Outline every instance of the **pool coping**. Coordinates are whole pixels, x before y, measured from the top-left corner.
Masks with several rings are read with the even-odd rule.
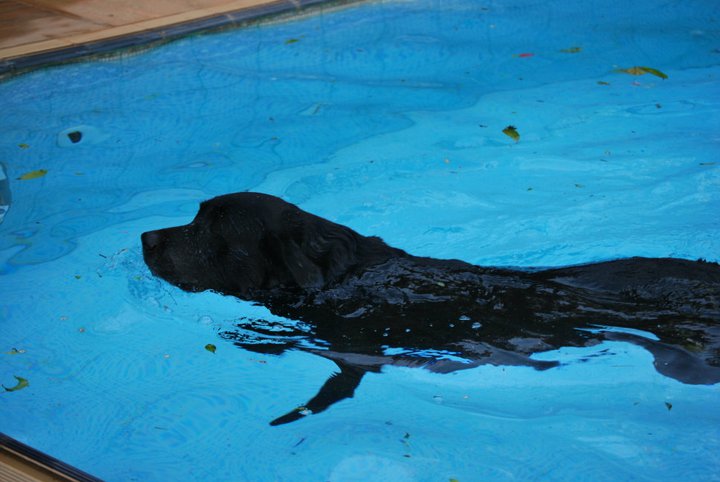
[[[342,5],[356,3],[362,0],[272,0],[263,2],[256,0],[242,0],[231,4],[237,8],[228,10],[228,5],[200,9],[105,29],[95,32],[79,34],[62,39],[55,39],[14,47],[0,49],[0,77],[55,64],[63,63],[85,57],[175,40],[186,35],[230,27],[239,27],[251,22],[258,21],[283,14],[299,14],[314,7]]]
[[[0,480],[32,481],[101,482],[101,480],[83,471],[61,461],[47,454],[32,448],[0,432]]]

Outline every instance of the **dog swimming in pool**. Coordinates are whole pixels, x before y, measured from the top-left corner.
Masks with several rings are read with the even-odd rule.
[[[465,262],[413,256],[382,241],[304,211],[275,196],[246,192],[220,196],[202,203],[194,220],[186,225],[142,233],[143,258],[153,274],[188,292],[209,290],[265,305],[273,314],[301,322],[305,329],[267,330],[272,343],[248,342],[245,327],[221,334],[243,348],[278,354],[287,349],[305,350],[334,361],[340,367],[305,405],[270,422],[275,425],[294,421],[309,413],[319,413],[340,400],[352,397],[365,372],[379,372],[383,365],[417,366],[442,373],[484,365],[527,365],[541,370],[557,366],[558,362],[533,360],[531,354],[566,347],[590,346],[609,339],[635,343],[653,354],[656,371],[687,384],[712,384],[720,382],[720,264],[669,258],[633,258],[552,269],[510,269],[476,266]]]

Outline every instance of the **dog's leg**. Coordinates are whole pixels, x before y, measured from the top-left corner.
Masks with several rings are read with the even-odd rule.
[[[679,343],[665,343],[630,334],[609,332],[605,333],[605,338],[609,340],[630,342],[646,349],[653,355],[655,368],[661,374],[687,384],[699,384],[708,385],[720,383],[720,366],[718,366],[717,354],[720,353],[719,337],[713,335],[720,330],[709,330],[704,332],[704,343],[694,343],[688,338],[686,348]]]
[[[335,361],[340,369],[340,372],[333,373],[326,381],[317,394],[303,406],[299,407],[284,415],[270,422],[270,425],[275,426],[293,422],[307,415],[321,412],[325,410],[335,403],[348,398],[352,398],[355,390],[359,385],[367,370],[341,362]]]

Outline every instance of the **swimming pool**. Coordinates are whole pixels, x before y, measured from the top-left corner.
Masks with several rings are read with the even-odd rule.
[[[211,293],[188,294],[152,277],[142,261],[139,236],[144,231],[189,222],[200,201],[222,193],[250,190],[274,194],[317,214],[415,254],[502,266],[556,266],[638,255],[720,260],[720,178],[719,141],[720,7],[710,2],[610,2],[605,1],[375,1],[320,15],[186,39],[141,54],[36,71],[0,84],[0,153],[13,199],[0,227],[0,383],[11,388],[23,377],[29,386],[0,394],[0,431],[107,480],[524,480],[719,480],[720,449],[720,386],[686,385],[658,374],[644,349],[620,342],[536,355],[565,362],[560,368],[540,372],[524,367],[482,367],[444,375],[394,366],[366,376],[353,398],[294,423],[272,428],[267,423],[310,398],[336,367],[329,361],[298,350],[275,356],[242,350],[217,335],[242,321],[273,319],[264,308]],[[519,141],[502,131],[514,125]]]

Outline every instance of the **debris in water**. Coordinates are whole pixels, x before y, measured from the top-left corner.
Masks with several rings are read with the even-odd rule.
[[[520,134],[518,132],[516,127],[511,125],[509,125],[502,131],[503,133],[511,138],[517,142],[518,142],[520,138]]]
[[[48,172],[47,170],[43,169],[38,169],[40,170],[31,171],[24,174],[17,178],[19,180],[30,180],[39,178],[45,176]]]
[[[13,377],[17,380],[17,384],[13,387],[8,388],[3,385],[2,386],[7,392],[11,392],[20,390],[29,386],[29,384],[28,380],[21,377],[15,376]]]
[[[616,71],[620,73],[626,73],[632,75],[639,76],[647,74],[651,74],[663,79],[667,79],[668,77],[665,73],[653,68],[641,66],[635,66],[625,69],[617,69]]]

